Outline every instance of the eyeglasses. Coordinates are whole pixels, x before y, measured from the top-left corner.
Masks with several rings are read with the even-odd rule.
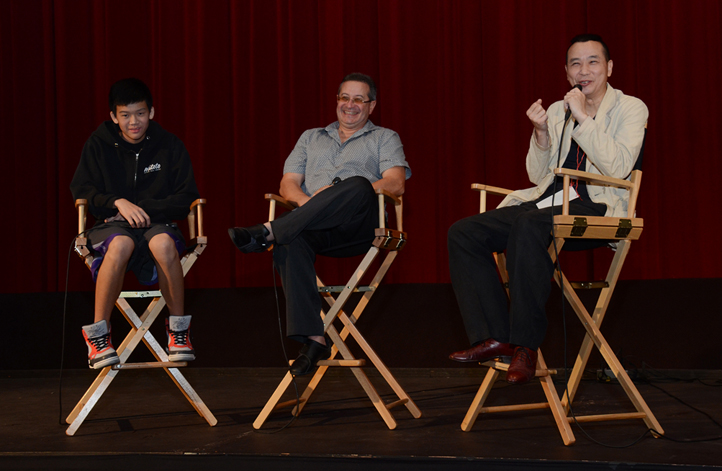
[[[354,104],[359,105],[372,102],[374,100],[370,100],[364,101],[362,97],[357,97],[351,98],[350,96],[346,95],[337,95],[337,101],[343,102],[344,104],[348,104],[349,102],[353,102]]]

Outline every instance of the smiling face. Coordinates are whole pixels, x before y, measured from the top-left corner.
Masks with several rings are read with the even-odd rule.
[[[376,101],[358,104],[354,103],[354,98],[362,98],[363,101],[368,101],[370,88],[366,83],[354,81],[347,81],[342,84],[338,93],[339,97],[344,96],[351,97],[347,102],[340,100],[337,101],[337,118],[341,128],[354,132],[362,128],[366,123],[376,104]]]
[[[613,62],[605,58],[604,50],[602,44],[596,41],[576,42],[568,50],[567,58],[567,63],[565,67],[569,83],[572,87],[577,84],[582,85],[582,91],[587,98],[601,101],[606,91],[607,79],[612,73]]]
[[[154,110],[153,106],[149,110],[145,101],[142,102],[116,106],[116,112],[110,112],[111,119],[119,126],[122,138],[128,142],[134,144],[141,142],[145,137],[150,121],[153,118]]]

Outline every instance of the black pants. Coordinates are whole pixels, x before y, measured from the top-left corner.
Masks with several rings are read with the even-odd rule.
[[[336,257],[350,257],[367,252],[374,237],[374,231],[378,224],[378,211],[377,198],[370,182],[363,177],[352,177],[320,192],[305,204],[275,220],[271,223],[275,240],[273,254],[275,266],[280,275],[285,294],[287,307],[287,336],[305,342],[306,336],[323,336],[323,324],[320,317],[322,301],[318,293],[314,264],[317,255]]]
[[[462,219],[451,226],[448,233],[448,245],[451,280],[457,299],[469,340],[473,344],[491,338],[498,341],[538,349],[545,335],[547,326],[545,307],[551,288],[550,280],[554,269],[548,250],[551,240],[551,208],[538,209],[534,202],[497,209]],[[594,216],[604,216],[606,205],[577,200],[570,202],[570,214]],[[498,277],[493,253],[506,250],[510,297],[509,301]],[[605,242],[593,242],[577,249],[603,246]],[[561,214],[561,206],[554,206],[554,214]]]

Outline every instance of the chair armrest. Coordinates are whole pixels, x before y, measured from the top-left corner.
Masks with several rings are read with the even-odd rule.
[[[513,192],[513,190],[506,189],[498,187],[476,183],[471,185],[471,190],[489,193],[493,194],[505,196]]]
[[[386,227],[386,217],[385,204],[389,203],[394,205],[397,230],[399,231],[403,231],[403,200],[402,196],[396,196],[384,189],[375,189],[375,192],[378,198],[379,208],[379,223],[378,227],[382,229]]]
[[[87,199],[77,199],[75,202],[75,206],[78,210],[78,234],[82,234],[86,231],[87,217],[87,209],[88,203]]]
[[[629,190],[628,211],[628,217],[634,217],[642,173],[640,170],[633,170],[630,176],[630,180],[604,176],[576,170],[561,168],[558,168],[553,171],[557,176],[563,176],[564,180],[563,188],[564,194],[562,215],[567,215],[569,206],[568,195],[569,180],[572,178],[583,180],[589,183],[593,183],[625,189]]]
[[[380,196],[383,195],[385,203],[393,204],[397,206],[402,204],[401,197],[396,196],[386,190],[382,189],[375,189],[375,193]]]
[[[554,168],[554,173],[559,176],[569,176],[570,178],[582,180],[587,182],[622,188],[630,189],[634,187],[633,183],[624,179],[615,178],[566,168]]]
[[[506,196],[514,191],[498,187],[476,183],[471,185],[472,190],[480,192],[480,213],[486,212],[486,197],[488,193],[496,195]]]
[[[272,222],[275,218],[276,208],[277,205],[281,205],[283,207],[288,210],[293,210],[299,206],[295,203],[290,201],[278,195],[270,193],[268,193],[263,196],[269,203],[269,213],[268,220]]]
[[[204,237],[204,226],[203,209],[208,200],[202,198],[198,198],[190,205],[190,212],[187,218],[189,226],[189,235],[191,240],[198,238]]]
[[[268,201],[274,201],[278,204],[289,210],[292,210],[298,207],[298,205],[280,196],[275,194],[267,193],[264,198]]]

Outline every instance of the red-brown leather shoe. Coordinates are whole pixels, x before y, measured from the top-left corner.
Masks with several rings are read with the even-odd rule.
[[[529,382],[535,375],[537,360],[538,355],[536,351],[526,347],[521,346],[517,346],[514,351],[514,354],[507,372],[506,381],[511,384],[523,384]]]
[[[484,362],[498,357],[505,356],[511,357],[514,353],[514,347],[507,343],[501,343],[491,338],[490,338],[469,349],[452,353],[449,357],[452,360],[460,362]]]

